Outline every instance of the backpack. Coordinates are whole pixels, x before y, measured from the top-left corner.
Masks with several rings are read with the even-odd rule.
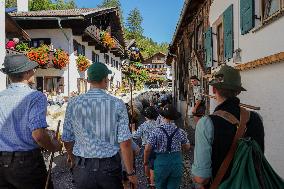
[[[218,116],[226,120],[232,124],[237,126],[237,131],[236,133],[229,151],[222,163],[217,173],[217,174],[210,187],[210,189],[284,189],[284,182],[282,178],[273,170],[269,163],[266,159],[257,142],[250,138],[243,138],[246,131],[246,125],[249,120],[250,112],[240,106],[240,121],[234,116],[228,112],[220,110],[213,113]],[[230,175],[226,180],[222,182],[222,180],[228,169],[231,163],[232,161],[232,167]]]

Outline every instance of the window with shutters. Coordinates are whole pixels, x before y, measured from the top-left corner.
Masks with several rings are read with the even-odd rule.
[[[76,56],[80,55],[84,55],[85,57],[85,46],[80,44],[75,40],[73,40],[73,46],[75,55],[78,55]]]
[[[210,26],[205,33],[204,35],[205,37],[204,41],[205,55],[205,67],[208,68],[213,66],[213,51],[212,34],[212,29]]]
[[[196,48],[198,50],[202,50],[203,48],[203,26],[204,25],[200,24],[197,29]]]
[[[111,58],[111,67],[115,66],[114,65],[113,62],[113,58]]]
[[[252,29],[254,28],[255,24],[255,0],[240,0],[240,24],[241,34],[243,35],[247,33]]]
[[[105,54],[104,56],[105,60],[105,64],[109,64],[109,55]]]
[[[217,51],[218,65],[222,64],[224,61],[224,42],[223,27],[223,23],[219,23],[221,24],[217,25]]]
[[[262,0],[262,14],[264,19],[266,19],[280,11],[280,7],[281,7],[282,0]]]
[[[218,65],[222,64],[224,61],[224,40],[223,23],[223,18],[221,15],[213,24],[213,29],[215,33],[216,31],[216,37],[214,41],[214,44],[216,44],[217,57],[217,61]]]
[[[93,63],[98,62],[99,62],[99,55],[96,53],[92,52],[92,61]]]
[[[62,92],[64,92],[64,78],[62,77],[57,77],[45,76],[44,79],[44,86],[43,90],[44,90],[48,92],[58,92],[60,90]]]
[[[41,46],[42,45],[51,45],[51,39],[49,38],[35,38],[31,39],[31,47],[33,47],[37,48]]]
[[[233,30],[233,5],[230,5],[225,11],[223,14],[223,21],[224,45],[224,60],[230,60],[233,56],[234,47]]]

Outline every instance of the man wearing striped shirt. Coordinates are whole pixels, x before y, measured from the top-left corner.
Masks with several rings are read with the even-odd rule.
[[[108,76],[111,72],[104,63],[97,63],[91,65],[88,71],[88,78],[91,88],[86,94],[75,97],[69,101],[66,112],[62,138],[68,154],[68,161],[74,169],[74,180],[78,188],[83,189],[91,188],[110,189],[118,189],[123,188],[121,181],[121,163],[119,153],[120,149],[129,180],[136,185],[137,181],[133,167],[133,158],[131,146],[131,134],[128,126],[129,122],[126,107],[122,101],[108,94],[104,91],[108,85]]]

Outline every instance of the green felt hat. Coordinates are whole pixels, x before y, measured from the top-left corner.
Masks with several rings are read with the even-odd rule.
[[[219,71],[214,74],[213,75],[213,79],[208,84],[217,88],[234,90],[241,91],[245,91],[247,90],[242,87],[241,78],[241,76],[239,71],[232,67],[227,65],[223,65],[220,69]]]
[[[100,62],[96,62],[94,63],[89,67],[87,71],[88,79],[90,81],[95,81],[99,82],[100,81],[104,78],[108,76],[108,74],[111,74],[112,72],[112,71],[108,69],[106,65]]]
[[[38,65],[36,62],[32,61],[29,60],[28,57],[23,54],[16,54],[12,55],[7,55],[5,56],[4,65],[3,63],[4,68],[0,69],[0,71],[4,73],[5,74],[13,74],[25,72],[33,69],[37,67]]]

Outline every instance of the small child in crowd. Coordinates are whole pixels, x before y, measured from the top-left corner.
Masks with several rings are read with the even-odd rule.
[[[158,114],[156,110],[153,106],[149,106],[151,107],[147,107],[143,112],[144,117],[145,115],[146,120],[143,124],[139,126],[137,131],[135,131],[135,127],[132,127],[133,137],[134,139],[138,139],[141,138],[142,140],[142,149],[144,153],[145,144],[146,145],[148,141],[148,139],[151,133],[157,126],[156,118],[158,117]],[[155,155],[153,151],[150,155],[149,159],[149,164],[145,165],[145,174],[147,178],[148,182],[150,186],[154,186],[154,175],[153,166]]]

